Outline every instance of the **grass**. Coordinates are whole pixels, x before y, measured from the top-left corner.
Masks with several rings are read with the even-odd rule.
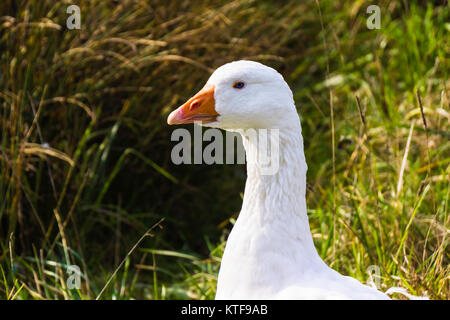
[[[165,125],[168,112],[203,86],[211,71],[224,63],[242,58],[260,61],[280,70],[293,90],[301,118],[308,166],[308,204],[311,228],[318,252],[332,268],[365,282],[371,277],[367,269],[376,266],[380,272],[380,290],[401,286],[411,294],[438,299],[450,299],[449,245],[450,123],[449,93],[450,11],[446,1],[381,1],[381,30],[366,29],[368,1],[284,1],[277,4],[266,1],[111,1],[89,0],[80,2],[82,30],[68,30],[65,25],[67,1],[1,1],[0,6],[0,298],[10,299],[213,299],[217,274],[227,235],[239,212],[245,176],[244,166],[175,166],[170,161],[170,129]],[[78,265],[82,273],[80,289],[68,289],[70,265]]]

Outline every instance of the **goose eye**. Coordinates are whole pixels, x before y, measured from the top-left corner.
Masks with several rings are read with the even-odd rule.
[[[241,89],[245,86],[244,82],[236,82],[233,86],[233,88],[240,89]]]

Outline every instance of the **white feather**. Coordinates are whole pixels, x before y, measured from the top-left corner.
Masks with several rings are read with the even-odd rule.
[[[257,163],[247,163],[247,178],[242,208],[239,216],[228,238],[219,273],[216,299],[389,299],[386,295],[349,277],[343,276],[326,265],[315,249],[308,221],[305,195],[307,167],[304,154],[300,120],[298,116],[291,91],[281,75],[273,69],[258,63],[249,61],[238,61],[223,66],[216,70],[207,82],[215,87],[216,110],[220,115],[217,121],[208,125],[242,133],[248,159],[256,158],[258,149],[253,147],[245,129],[279,129],[279,171],[273,175],[263,175],[261,165]],[[235,81],[243,81],[245,85],[244,89],[238,90],[232,87]]]

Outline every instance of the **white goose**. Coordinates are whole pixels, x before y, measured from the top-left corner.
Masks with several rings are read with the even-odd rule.
[[[259,163],[247,163],[247,178],[243,203],[240,214],[229,236],[219,271],[216,299],[389,299],[387,295],[362,284],[354,278],[343,276],[326,265],[315,249],[308,221],[305,195],[307,166],[305,160],[301,127],[291,90],[280,74],[273,69],[257,62],[247,61],[236,61],[222,66],[213,73],[202,90],[169,115],[168,124],[192,123],[201,120],[202,125],[240,132],[243,138],[247,159],[257,159],[258,148],[246,133],[246,129],[253,128],[257,131],[261,129],[279,129],[279,164],[278,171],[270,176],[262,174],[263,169]]]

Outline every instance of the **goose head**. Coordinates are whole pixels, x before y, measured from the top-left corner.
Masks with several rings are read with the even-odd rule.
[[[274,69],[257,62],[241,60],[225,64],[214,71],[203,88],[186,102],[170,114],[167,121],[169,125],[175,124],[198,123],[204,126],[219,128],[232,131],[241,129],[280,128],[298,123],[298,117],[295,107],[291,90],[281,75]]]

